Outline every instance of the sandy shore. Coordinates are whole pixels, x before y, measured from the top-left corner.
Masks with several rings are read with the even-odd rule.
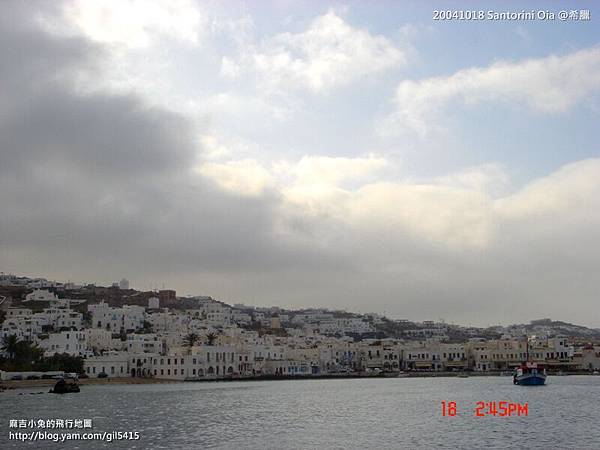
[[[79,385],[92,385],[115,384],[158,384],[180,382],[179,380],[173,380],[149,378],[119,377],[114,378],[95,378],[79,379]],[[26,380],[4,381],[0,382],[0,386],[1,386],[7,389],[22,389],[34,387],[50,386],[54,386],[57,380],[47,379],[39,380]]]

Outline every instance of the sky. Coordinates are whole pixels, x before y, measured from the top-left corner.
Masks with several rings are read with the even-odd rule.
[[[481,326],[524,322],[547,317],[600,328],[600,126],[600,7],[591,2],[569,2],[567,11],[589,10],[591,20],[433,20],[433,11],[562,11],[563,2],[496,2],[457,2],[193,1],[9,1],[0,2],[0,271],[67,281],[107,284],[125,277],[137,289],[173,288],[181,295],[210,295],[225,302],[290,308],[323,307],[416,320],[436,320]]]

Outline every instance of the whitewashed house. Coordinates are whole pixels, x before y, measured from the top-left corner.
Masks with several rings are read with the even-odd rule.
[[[130,376],[129,367],[129,355],[125,352],[110,352],[102,355],[90,357],[84,359],[84,371],[89,377],[93,378],[97,377],[101,373],[106,374],[109,378]]]
[[[72,356],[84,356],[91,355],[87,347],[87,335],[85,331],[61,331],[63,332],[49,334],[47,339],[40,340],[39,345],[44,351],[44,356],[51,356],[57,353],[62,354],[66,353]]]
[[[37,301],[47,301],[54,302],[59,300],[57,295],[53,293],[46,289],[35,289],[34,291],[26,295],[24,302]]]

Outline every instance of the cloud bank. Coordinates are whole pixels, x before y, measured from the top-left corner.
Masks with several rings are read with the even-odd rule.
[[[256,158],[239,158],[203,137],[205,131],[187,117],[159,107],[136,94],[100,90],[81,92],[74,82],[82,72],[93,73],[104,61],[112,45],[85,35],[64,35],[48,32],[27,9],[27,4],[13,3],[0,16],[0,59],[11,63],[0,65],[0,205],[0,266],[2,270],[74,280],[108,282],[125,276],[143,289],[165,283],[182,293],[211,294],[224,300],[298,307],[311,306],[384,311],[395,317],[446,319],[483,324],[549,316],[597,326],[590,314],[596,306],[600,285],[596,272],[600,259],[600,158],[575,161],[521,187],[512,185],[508,170],[494,162],[419,181],[385,155],[332,156],[307,152],[303,157],[263,161]],[[470,101],[461,94],[467,85],[474,93],[473,101],[504,99],[523,94],[526,85],[549,83],[549,92],[525,96],[526,106],[545,112],[563,111],[581,100],[583,93],[596,89],[596,49],[569,56],[469,70],[449,78],[409,82],[398,92],[413,106],[405,112],[422,116],[455,98]],[[309,39],[308,45],[294,35],[276,37],[279,47],[265,61],[293,46],[302,46],[297,81],[316,91],[351,81],[342,72],[360,73],[349,66],[330,64],[330,50],[353,56],[381,54],[398,63],[403,58],[382,38],[351,28],[331,12],[311,23],[303,38],[331,33],[333,46],[323,48]],[[552,90],[581,92],[568,100],[556,100]],[[575,84],[571,79],[576,68],[584,72]],[[274,65],[273,77],[283,80],[284,76]],[[514,84],[503,83],[507,70]],[[61,14],[52,8],[39,14]],[[428,106],[435,96],[439,106]]]

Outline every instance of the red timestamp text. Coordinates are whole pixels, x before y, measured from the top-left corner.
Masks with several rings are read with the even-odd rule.
[[[477,401],[473,411],[476,417],[486,417],[490,416],[497,417],[501,417],[528,416],[529,410],[528,403],[520,403],[509,401]],[[441,412],[443,417],[453,417],[457,415],[459,411],[458,405],[456,401],[441,401]]]

